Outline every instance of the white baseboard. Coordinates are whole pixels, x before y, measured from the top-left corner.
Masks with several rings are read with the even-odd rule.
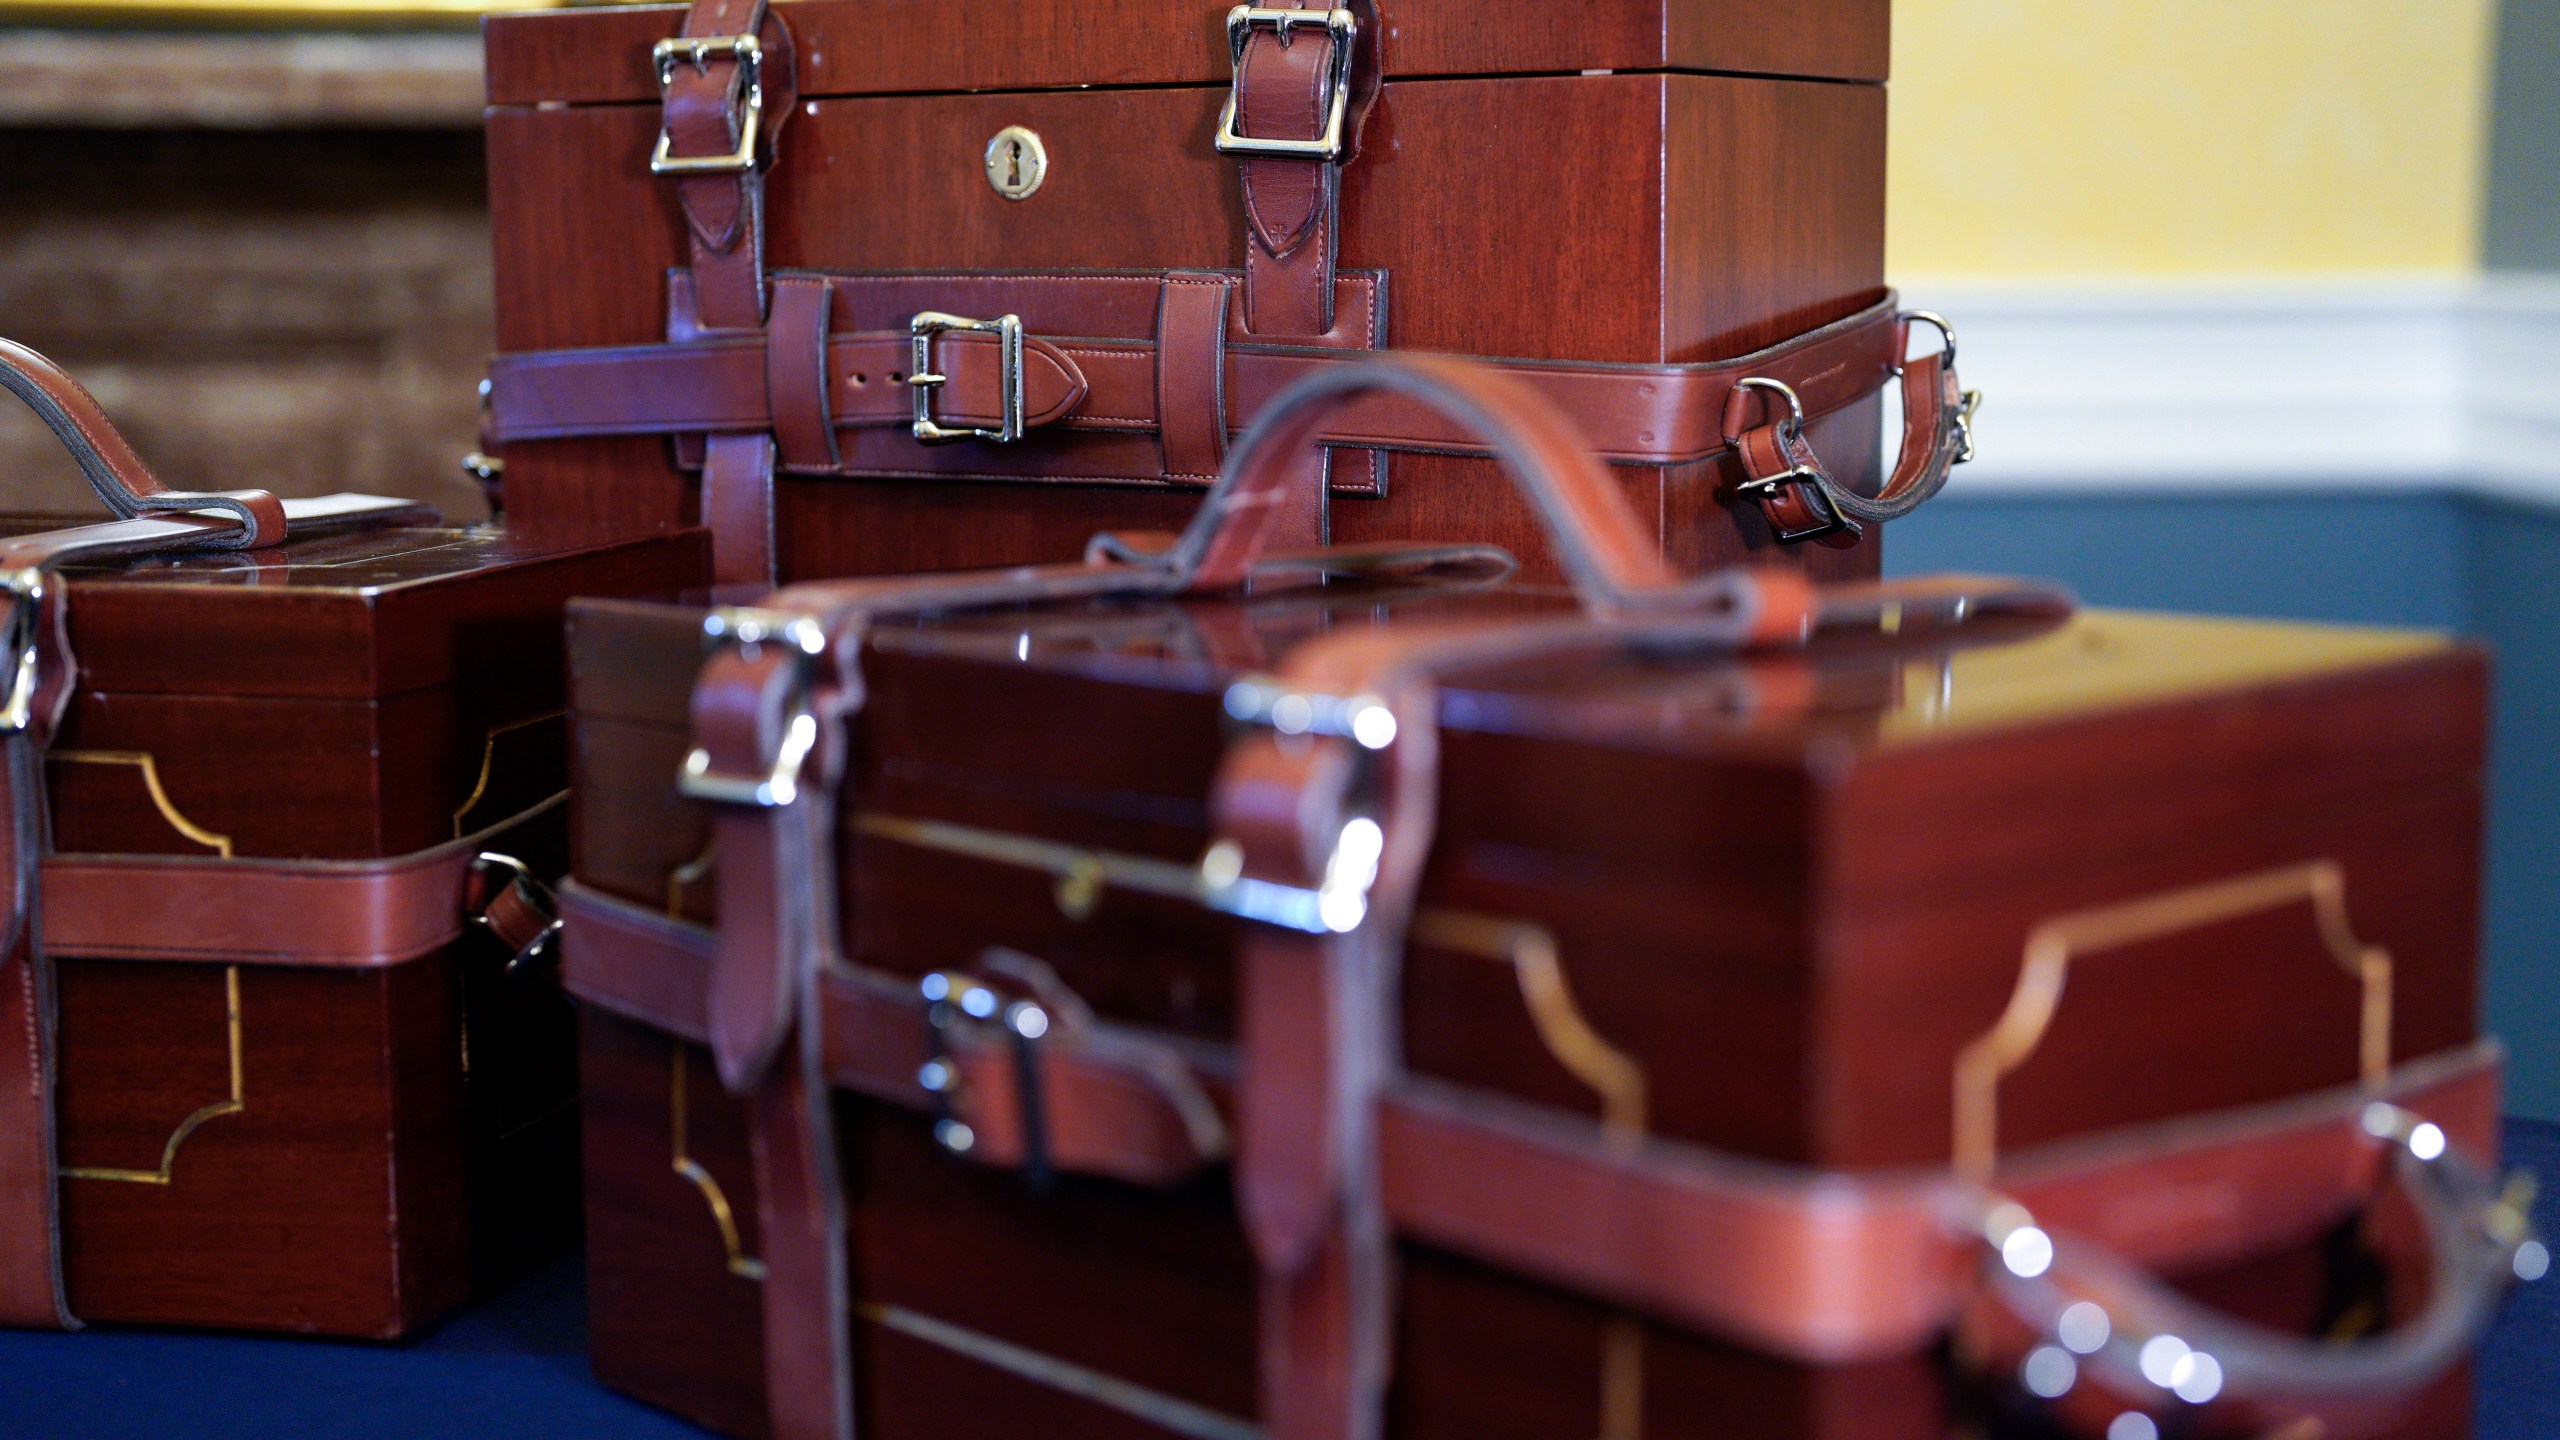
[[[2560,281],[2387,279],[2290,284],[2178,283],[2076,285],[1917,281],[1902,286],[1905,303],[1947,312],[1962,334],[1961,372],[1987,395],[1977,426],[1981,459],[1957,472],[1953,494],[2059,489],[2464,488],[2560,502]]]

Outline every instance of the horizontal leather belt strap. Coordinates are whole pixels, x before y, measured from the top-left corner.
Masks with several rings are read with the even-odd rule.
[[[1613,1144],[1596,1126],[1483,1093],[1409,1079],[1390,1096],[1381,1113],[1380,1152],[1385,1201],[1401,1232],[1797,1359],[1829,1364],[1911,1353],[1949,1323],[1978,1259],[1978,1244],[1964,1233],[1966,1194],[1947,1172],[1825,1173],[1737,1159],[1676,1142]],[[2047,1227],[2104,1243],[2135,1262],[2176,1273],[2312,1237],[2369,1193],[2380,1153],[2358,1124],[2366,1104],[2384,1098],[2437,1121],[2474,1154],[2495,1153],[2499,1051],[2488,1041],[2404,1066],[2384,1091],[2348,1088],[2045,1147],[2012,1157],[1998,1183]]]
[[[1829,1172],[1733,1157],[1685,1142],[1612,1136],[1589,1120],[1471,1088],[1407,1076],[1381,1102],[1383,1196],[1400,1232],[1784,1356],[1836,1363],[1912,1352],[1928,1344],[1953,1317],[1979,1256],[1964,1224],[1970,1194],[1946,1171]],[[2366,1104],[2385,1099],[2441,1123],[2456,1143],[2482,1156],[2495,1151],[2500,1051],[2487,1041],[2404,1065],[2384,1089],[2347,1088],[2039,1147],[2007,1158],[1999,1185],[2049,1227],[2104,1244],[2133,1261],[2175,1273],[2249,1255],[2319,1233],[2369,1191],[2379,1152],[2358,1125]],[[1051,1162],[1063,1169],[1169,1184],[1209,1160],[1137,1067],[1175,1057],[1163,1039],[1128,1030],[1120,1054],[1075,1054],[1067,1043],[1043,1052]],[[573,885],[563,888],[567,986],[584,1001],[702,1044],[714,934]],[[829,979],[826,1058],[835,1083],[915,1110],[932,1105],[914,1076],[928,1056],[922,1003],[911,985],[877,975]],[[1010,1165],[1022,1158],[1010,1056],[990,1034],[955,1042],[982,1161]],[[1212,1069],[1202,1088],[1224,1100],[1226,1076]]]
[[[326,861],[169,856],[66,854],[45,859],[41,879],[43,946],[53,956],[352,969],[381,968],[431,953],[458,939],[469,923],[463,904],[475,860],[563,810],[565,796],[556,796],[484,830],[430,849],[378,860]]]
[[[1726,404],[1736,381],[1752,375],[1782,381],[1797,391],[1809,416],[1827,415],[1875,393],[1899,364],[1896,301],[1890,296],[1863,311],[1773,347],[1731,360],[1690,364],[1634,364],[1505,359],[1482,361],[1530,383],[1570,415],[1605,459],[1620,464],[1683,464],[1724,451]],[[491,361],[490,434],[498,442],[604,435],[687,434],[769,430],[774,425],[761,341],[749,338],[503,354]],[[1075,431],[1158,432],[1157,346],[1152,340],[1025,338],[1025,425]],[[904,331],[839,334],[828,339],[830,413],[837,428],[910,427],[915,389],[895,379],[911,364],[911,339]],[[1482,454],[1484,447],[1460,427],[1424,407],[1382,395],[1345,410],[1319,437],[1327,445],[1458,454]],[[1003,414],[998,342],[990,335],[954,331],[936,336],[932,353],[943,381],[931,391],[933,414],[942,425],[995,426]],[[1236,343],[1224,346],[1229,430],[1237,432],[1279,391],[1314,370],[1362,361],[1377,351]]]
[[[1202,1078],[1217,1067],[1213,1055],[1175,1056],[1162,1039],[1061,1015],[1034,1047],[1040,1079],[1039,1145],[1046,1162],[1060,1169],[1154,1186],[1174,1185],[1224,1157],[1229,1142],[1224,1122]],[[824,982],[826,1068],[836,1085],[913,1110],[933,1111],[942,1097],[974,1133],[970,1154],[982,1163],[1017,1167],[1031,1154],[1033,1129],[1025,1123],[1015,1044],[997,1027],[964,1020],[947,1031],[944,1054],[957,1080],[939,1098],[918,1079],[932,1055],[925,1000],[915,983],[874,971],[831,974]],[[698,1044],[706,1043],[709,976],[717,938],[707,929],[611,899],[572,882],[562,887],[564,985],[580,999]]]
[[[708,1013],[710,972],[717,937],[704,927],[607,896],[572,879],[559,886],[563,987],[577,999],[697,1045],[709,1044]]]

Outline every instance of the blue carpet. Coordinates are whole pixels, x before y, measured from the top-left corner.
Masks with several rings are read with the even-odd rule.
[[[584,1355],[584,1286],[578,1262],[569,1258],[409,1344],[385,1346],[98,1328],[76,1336],[0,1331],[0,1435],[15,1440],[331,1440],[487,1440],[491,1437],[614,1437],[618,1440],[699,1440],[707,1434],[596,1387]],[[2482,1353],[2477,1440],[2549,1440],[2560,1433],[2560,1277],[2518,1291]],[[2560,1176],[2560,1123],[2516,1119],[2508,1128],[2509,1159],[2547,1176]],[[2560,1183],[2546,1187],[2537,1210],[2544,1234],[2560,1236]]]
[[[589,1375],[585,1352],[585,1298],[582,1266],[572,1256],[409,1342],[397,1346],[98,1327],[72,1335],[0,1331],[0,1435],[12,1440],[403,1440],[549,1440],[553,1437],[615,1437],[619,1440],[703,1440],[705,1432],[600,1388]]]

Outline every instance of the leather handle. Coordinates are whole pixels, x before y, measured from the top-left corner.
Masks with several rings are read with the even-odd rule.
[[[177,492],[164,487],[108,419],[93,397],[68,374],[42,354],[17,342],[0,339],[0,383],[35,412],[74,458],[97,497],[121,520],[156,512],[217,510],[230,513],[242,523],[239,534],[205,540],[206,549],[239,549],[269,546],[283,539],[286,525],[282,504],[268,492],[254,490],[231,492]]]
[[[2547,1252],[2530,1232],[2527,1193],[2515,1186],[2502,1195],[2488,1171],[2450,1148],[2443,1129],[2389,1103],[2375,1102],[2364,1111],[2363,1131],[2386,1148],[2388,1177],[2415,1215],[2424,1274],[2394,1281],[2394,1294],[2413,1281],[2425,1300],[2418,1313],[2379,1337],[2342,1343],[2323,1336],[2287,1335],[2211,1311],[2130,1261],[2080,1237],[2037,1231],[2021,1206],[1995,1203],[1985,1233],[1984,1283],[1966,1323],[1973,1360],[1991,1361],[2056,1402],[2056,1418],[2094,1440],[2127,1408],[2165,1415],[2210,1407],[2244,1433],[2279,1433],[2309,1421],[2334,1440],[2380,1433],[2400,1418],[2398,1404],[2419,1396],[2466,1357],[2491,1322],[2511,1281],[2547,1267]]]
[[[1559,410],[1525,383],[1485,366],[1445,356],[1418,354],[1377,358],[1309,375],[1275,397],[1233,449],[1224,471],[1168,557],[1193,592],[1231,588],[1248,574],[1285,504],[1287,485],[1305,475],[1299,461],[1322,433],[1327,419],[1364,397],[1390,395],[1425,405],[1466,428],[1483,441],[1537,512],[1556,557],[1587,609],[1599,615],[1660,606],[1687,593],[1586,441]]]

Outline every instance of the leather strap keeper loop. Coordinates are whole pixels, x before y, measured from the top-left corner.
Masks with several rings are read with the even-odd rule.
[[[829,403],[828,329],[832,302],[831,289],[822,277],[788,274],[773,280],[770,313],[766,330],[766,380],[773,432],[780,463],[786,470],[829,470],[840,464]]]
[[[1165,472],[1169,478],[1214,480],[1225,456],[1227,436],[1226,353],[1232,280],[1222,274],[1168,272],[1161,294],[1155,359],[1157,406]]]

